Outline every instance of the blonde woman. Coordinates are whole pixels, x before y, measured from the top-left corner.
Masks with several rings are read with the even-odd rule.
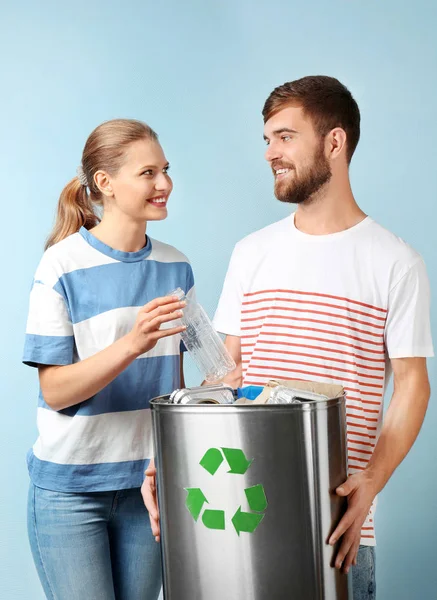
[[[38,368],[40,388],[38,407],[39,438],[28,455],[30,482],[28,509],[29,538],[37,570],[47,598],[59,600],[145,600],[158,598],[161,582],[160,548],[154,541],[140,491],[145,469],[153,455],[149,400],[183,385],[179,335],[183,328],[173,324],[184,304],[165,294],[179,286],[187,292],[193,288],[193,274],[186,257],[174,248],[145,236],[147,222],[165,220],[172,183],[168,173],[169,166],[155,132],[143,122],[122,119],[105,122],[93,131],[86,142],[78,175],[65,188],[60,196],[56,224],[35,275],[31,296],[23,362]]]

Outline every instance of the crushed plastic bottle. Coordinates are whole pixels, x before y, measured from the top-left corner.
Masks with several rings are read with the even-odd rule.
[[[222,340],[214,328],[208,316],[200,304],[186,296],[184,291],[179,287],[168,295],[177,297],[181,301],[186,301],[187,305],[182,309],[183,315],[180,319],[181,322],[186,328],[180,335],[190,355],[201,372],[207,382],[211,382],[220,380],[236,368],[236,365],[226,348]]]

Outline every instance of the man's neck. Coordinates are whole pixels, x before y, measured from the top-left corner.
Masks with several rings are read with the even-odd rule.
[[[317,198],[313,198],[309,202],[298,205],[295,215],[295,227],[304,233],[312,235],[326,235],[340,232],[350,228],[356,225],[364,219],[366,215],[357,204],[353,196],[350,186],[348,185],[335,189],[331,186],[321,192]]]

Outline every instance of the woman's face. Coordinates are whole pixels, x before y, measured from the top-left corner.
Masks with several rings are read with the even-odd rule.
[[[167,217],[167,202],[173,187],[172,181],[168,173],[169,166],[159,142],[151,140],[140,140],[133,143],[128,147],[123,165],[115,176],[108,177],[112,190],[111,210],[115,209],[136,221],[151,221],[162,220]]]

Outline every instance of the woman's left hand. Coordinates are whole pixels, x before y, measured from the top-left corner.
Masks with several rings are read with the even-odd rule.
[[[145,478],[141,488],[141,492],[144,503],[149,513],[149,516],[152,532],[155,538],[155,541],[160,542],[160,536],[159,510],[156,490],[156,469],[154,463],[154,459],[151,459],[148,467],[145,472]]]

